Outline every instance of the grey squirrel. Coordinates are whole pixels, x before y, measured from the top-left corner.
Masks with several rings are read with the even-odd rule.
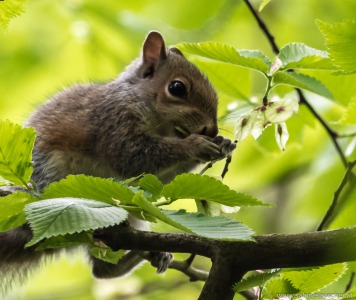
[[[65,178],[69,174],[84,174],[107,178],[112,177],[124,179],[146,173],[156,174],[163,182],[168,182],[181,173],[190,171],[200,163],[223,157],[232,151],[236,146],[230,140],[217,135],[217,95],[207,78],[175,48],[166,48],[164,40],[158,32],[151,31],[143,44],[142,55],[131,64],[114,80],[105,84],[81,84],[60,92],[40,107],[30,118],[27,125],[36,128],[37,136],[33,153],[33,178],[39,192],[52,182]],[[0,272],[5,274],[14,270],[22,274],[29,266],[38,265],[43,257],[53,254],[57,250],[34,251],[34,247],[24,249],[24,245],[31,239],[32,233],[28,224],[0,235]],[[130,251],[115,265],[92,258],[94,276],[101,278],[108,278],[123,275],[137,265],[143,259],[138,252]],[[165,271],[172,256],[167,253],[152,253],[156,258],[158,271]],[[148,229],[144,222],[130,217],[130,225],[136,228]]]

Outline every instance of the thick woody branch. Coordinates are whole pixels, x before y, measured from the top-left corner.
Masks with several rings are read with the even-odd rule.
[[[128,227],[123,228],[113,227],[102,232],[99,237],[115,250],[120,249],[134,250],[191,253],[204,256],[212,259],[213,265],[201,295],[201,299],[209,300],[214,299],[232,299],[233,295],[232,286],[235,282],[239,281],[248,270],[262,269],[298,267],[323,265],[356,260],[356,228],[348,228],[330,231],[314,232],[298,234],[276,234],[256,236],[255,242],[227,241],[213,240],[189,234],[169,234],[138,231]]]

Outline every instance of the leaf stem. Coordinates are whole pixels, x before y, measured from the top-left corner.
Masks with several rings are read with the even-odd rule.
[[[269,93],[272,88],[272,76],[267,76],[267,84],[265,93],[263,99],[263,106],[267,106],[268,102],[268,97]]]
[[[330,223],[331,219],[334,214],[335,209],[337,205],[341,194],[344,188],[349,181],[350,177],[352,177],[352,169],[355,167],[356,163],[356,159],[355,161],[348,163],[347,169],[341,182],[334,194],[334,197],[331,204],[317,229],[315,230],[320,231],[322,231],[325,227],[326,225]]]

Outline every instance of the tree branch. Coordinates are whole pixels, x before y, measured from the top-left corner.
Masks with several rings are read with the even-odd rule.
[[[350,177],[352,174],[352,169],[355,167],[356,163],[356,159],[355,161],[348,164],[345,174],[339,186],[335,192],[334,197],[330,206],[320,224],[317,229],[317,231],[320,231],[324,229],[326,225],[328,225],[331,221],[334,214],[335,209],[337,205],[341,194],[344,188],[349,181]]]
[[[313,232],[297,234],[275,234],[256,236],[254,241],[230,241],[214,240],[190,234],[169,234],[139,231],[128,227],[113,226],[102,231],[100,238],[115,251],[119,249],[181,253],[191,253],[207,257],[212,260],[213,265],[202,292],[200,299],[209,300],[213,299],[220,300],[233,299],[232,285],[241,279],[247,271],[259,269],[282,268],[313,266],[318,266],[356,260],[356,227],[327,231]],[[189,275],[191,271],[187,271],[189,277],[197,275]],[[177,265],[179,270],[184,269]]]

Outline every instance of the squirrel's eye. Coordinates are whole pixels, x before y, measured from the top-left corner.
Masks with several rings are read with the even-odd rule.
[[[186,88],[183,82],[176,80],[170,83],[168,87],[168,90],[170,94],[176,97],[184,97],[186,94]]]

